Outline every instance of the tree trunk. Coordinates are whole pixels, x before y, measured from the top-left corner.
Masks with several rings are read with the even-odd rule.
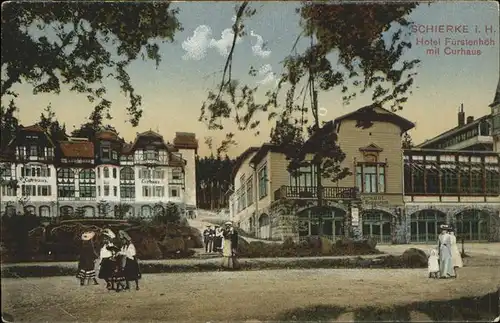
[[[321,167],[322,157],[316,153],[314,165],[316,168],[316,184],[317,206],[319,211],[318,218],[319,223],[318,226],[318,233],[319,237],[323,237],[323,214],[322,210],[323,198],[323,191],[322,180]],[[320,128],[318,110],[317,93],[314,89],[313,94],[313,109],[317,112],[314,114],[315,118],[315,128],[318,132]]]

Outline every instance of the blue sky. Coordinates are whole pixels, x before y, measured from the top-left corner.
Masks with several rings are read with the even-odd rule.
[[[113,123],[121,134],[128,140],[132,140],[135,133],[150,129],[157,130],[167,139],[173,138],[176,131],[195,132],[201,143],[200,154],[209,153],[203,142],[205,136],[213,136],[216,142],[223,138],[226,130],[217,132],[209,131],[204,124],[197,121],[201,105],[206,97],[207,90],[216,84],[225,61],[224,50],[232,40],[228,31],[224,38],[222,32],[231,27],[236,3],[228,2],[183,2],[174,4],[180,8],[179,18],[185,30],[176,34],[174,43],[161,45],[162,62],[157,70],[153,62],[135,61],[128,70],[135,88],[143,97],[144,114],[139,127],[135,128],[125,122],[126,118],[124,107],[127,102],[114,81],[110,80],[108,97],[113,101]],[[482,47],[480,56],[426,56],[425,47],[415,46],[407,53],[406,58],[420,58],[422,62],[413,93],[401,114],[418,125],[411,133],[415,142],[420,142],[456,125],[458,106],[463,103],[467,115],[478,117],[488,113],[498,80],[499,63],[498,4],[492,1],[449,2],[420,5],[408,18],[417,24],[493,25],[495,33],[490,35],[462,34],[427,34],[426,37],[454,37],[462,39],[471,39],[491,37],[497,42],[494,46]],[[233,77],[253,83],[267,79],[269,85],[262,85],[264,91],[274,84],[271,73],[280,73],[282,59],[290,53],[292,45],[300,31],[295,8],[300,4],[296,2],[252,2],[251,6],[257,9],[257,14],[245,23],[249,34],[237,44],[233,69]],[[15,88],[21,95],[17,102],[20,109],[19,117],[24,125],[35,122],[43,109],[50,103],[62,121],[67,123],[69,129],[82,123],[92,109],[85,97],[63,89],[60,95],[45,94],[33,95],[29,86],[17,84]],[[323,120],[330,120],[369,103],[371,95],[360,97],[348,106],[343,107],[338,90],[320,94],[320,105],[328,111]],[[251,145],[260,145],[267,140],[270,126],[263,125],[260,137],[237,133],[236,138],[239,144],[230,151],[230,155],[237,155]],[[250,65],[268,72],[256,78],[250,78],[247,74]],[[260,38],[267,44],[263,50],[259,45]],[[229,122],[227,131],[234,129]],[[415,38],[424,35],[412,35],[414,43]]]

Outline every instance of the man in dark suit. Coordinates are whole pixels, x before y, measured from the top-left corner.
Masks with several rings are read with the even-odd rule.
[[[211,253],[213,250],[213,245],[215,233],[214,230],[211,229],[211,226],[207,226],[207,227],[203,232],[204,241],[205,247],[205,252],[207,253]]]

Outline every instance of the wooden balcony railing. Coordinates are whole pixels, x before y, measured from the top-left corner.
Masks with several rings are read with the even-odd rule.
[[[317,187],[307,187],[287,186],[283,186],[274,192],[274,200],[287,199],[313,199],[317,198]],[[358,196],[358,189],[355,187],[323,187],[322,197],[327,200],[334,199],[356,199]]]

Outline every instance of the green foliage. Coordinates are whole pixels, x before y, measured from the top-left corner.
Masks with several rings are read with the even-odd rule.
[[[74,212],[74,216],[77,218],[84,218],[85,214],[85,209],[82,207],[77,207]]]
[[[8,145],[15,136],[19,127],[19,122],[15,115],[19,111],[13,100],[11,100],[8,106],[0,106],[0,134],[1,132],[0,141],[0,152],[6,152]]]
[[[402,148],[405,149],[410,149],[414,147],[414,144],[412,140],[411,135],[407,132],[405,132],[403,136],[402,144]]]
[[[109,215],[111,211],[111,205],[106,201],[101,201],[97,203],[97,208],[99,216],[105,217],[109,216]]]
[[[125,217],[132,207],[132,205],[125,203],[119,203],[115,208],[114,216],[118,219],[124,219]]]
[[[105,98],[106,90],[104,83],[108,78],[118,81],[121,90],[129,98],[129,105],[126,109],[132,126],[136,126],[142,114],[141,103],[141,96],[134,91],[127,69],[131,62],[140,57],[144,60],[152,60],[158,65],[161,59],[159,44],[173,41],[175,33],[182,29],[177,17],[178,9],[171,9],[170,2],[141,2],[136,4],[107,1],[75,2],[10,2],[2,7],[2,26],[1,41],[9,46],[2,46],[1,52],[2,70],[1,96],[8,95],[18,96],[12,89],[13,84],[25,82],[31,85],[34,93],[59,93],[63,83],[70,86],[71,91],[85,95],[90,102],[103,109],[109,109],[111,102]]]
[[[65,124],[60,124],[56,118],[56,114],[52,109],[51,105],[49,104],[42,113],[40,117],[40,122],[39,120],[38,125],[45,129],[54,141],[60,141],[68,139],[66,133],[66,128]]]
[[[301,19],[302,33],[294,44],[290,55],[283,60],[284,71],[275,89],[267,92],[264,103],[257,103],[255,97],[259,88],[242,85],[231,77],[231,69],[224,69],[221,81],[216,91],[210,91],[201,109],[200,120],[206,122],[210,129],[223,129],[223,120],[233,119],[241,131],[257,129],[260,121],[255,119],[258,113],[267,113],[268,119],[276,121],[271,133],[271,142],[283,148],[289,162],[288,170],[293,173],[303,166],[314,166],[320,176],[336,181],[348,175],[348,169],[339,166],[346,157],[337,144],[337,138],[334,129],[322,129],[319,113],[318,91],[341,90],[344,104],[348,104],[358,93],[362,94],[369,90],[373,91],[372,104],[365,109],[368,115],[375,107],[388,105],[394,111],[401,109],[407,99],[416,74],[413,69],[419,64],[419,60],[403,61],[402,56],[411,45],[408,38],[410,31],[406,16],[416,7],[416,3],[374,4],[331,4],[303,2],[297,11]],[[303,53],[297,53],[296,44],[302,36],[308,39],[310,44]],[[238,15],[233,28],[239,28],[243,15]],[[392,34],[387,44],[382,36],[391,29]],[[338,53],[338,62],[331,62],[328,55]],[[230,67],[232,63],[232,49],[225,65]],[[285,95],[284,102],[280,102],[280,93]],[[365,122],[360,122],[360,126],[371,126]],[[321,180],[317,179],[319,192],[321,187]],[[312,160],[307,158],[307,153],[313,154]],[[251,68],[250,75],[255,75],[255,69]]]
[[[159,203],[155,204],[153,208],[154,214],[152,221],[153,223],[157,224],[180,223],[181,219],[181,214],[179,208],[176,204],[172,202],[168,202],[167,204]]]

